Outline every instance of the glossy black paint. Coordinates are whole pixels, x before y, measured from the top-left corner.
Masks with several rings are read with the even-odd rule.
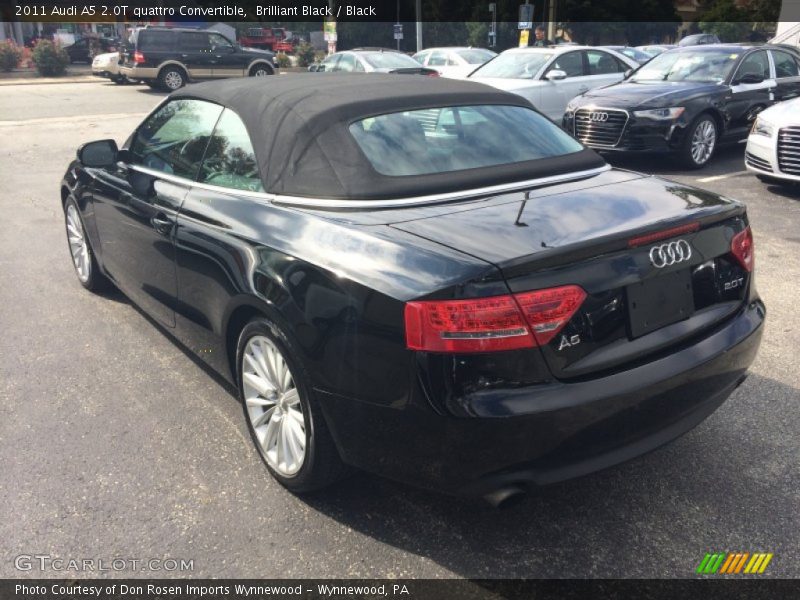
[[[455,492],[482,493],[508,481],[541,484],[588,472],[640,454],[683,433],[708,415],[741,381],[757,350],[765,312],[749,277],[729,257],[731,236],[748,225],[743,205],[715,194],[650,177],[613,170],[580,181],[446,204],[385,210],[329,211],[282,206],[260,198],[142,173],[123,165],[89,169],[76,161],[71,164],[62,183],[62,198],[75,197],[100,267],[128,296],[213,369],[232,383],[237,333],[253,316],[266,316],[292,339],[342,457],[347,463],[414,484]],[[489,354],[447,355],[407,351],[405,344],[403,304],[412,299],[452,299],[495,295],[570,283],[582,285],[589,296],[564,333],[583,337],[583,344],[563,352],[557,338],[545,347]],[[696,314],[691,318],[630,341],[621,307],[626,285],[659,275],[645,259],[647,248],[628,249],[630,237],[689,222],[699,222],[701,230],[688,236],[698,253],[691,263]],[[733,278],[741,278],[742,286],[726,296],[719,286]]]
[[[800,95],[800,77],[780,78],[753,84],[738,84],[739,64],[755,52],[774,49],[783,51],[787,49],[770,46],[749,47],[725,46],[741,54],[726,81],[720,83],[688,82],[637,82],[627,79],[612,85],[587,91],[573,101],[574,110],[589,107],[620,109],[628,112],[628,119],[621,138],[616,145],[591,146],[604,151],[615,152],[672,152],[680,149],[687,128],[702,114],[711,114],[718,124],[721,144],[740,142],[747,137],[757,114],[774,103]],[[684,106],[685,112],[676,120],[658,120],[636,117],[634,111]],[[574,111],[565,113],[562,125],[567,132],[575,133]],[[684,51],[695,52],[698,47],[688,47]],[[669,52],[682,52],[680,48]],[[706,46],[712,49],[719,46]]]

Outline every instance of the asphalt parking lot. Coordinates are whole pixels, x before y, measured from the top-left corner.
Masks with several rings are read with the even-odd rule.
[[[767,330],[751,376],[714,415],[680,440],[632,462],[585,478],[543,489],[510,510],[494,511],[476,502],[426,493],[372,476],[357,475],[323,494],[298,499],[270,479],[250,442],[238,402],[223,386],[117,292],[98,297],[84,291],[73,274],[58,197],[59,181],[78,144],[111,136],[121,143],[162,96],[141,85],[67,84],[0,87],[0,392],[0,577],[63,576],[60,572],[18,571],[14,559],[21,554],[46,554],[62,558],[192,558],[196,577],[690,577],[707,551],[774,552],[766,577],[800,577],[800,301],[800,190],[767,186],[743,171],[742,146],[723,150],[706,170],[688,173],[657,157],[614,159],[616,166],[650,172],[746,201],[756,240],[757,285],[768,307]],[[163,576],[171,573],[122,571],[117,576]]]

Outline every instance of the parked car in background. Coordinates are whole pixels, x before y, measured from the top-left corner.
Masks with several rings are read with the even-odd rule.
[[[470,74],[469,79],[520,95],[527,99],[539,110],[556,122],[560,123],[567,105],[571,99],[588,90],[618,82],[623,78],[625,72],[639,66],[636,61],[613,50],[581,46],[559,46],[547,48],[516,48],[505,51]]]
[[[773,105],[759,114],[749,135],[745,152],[745,164],[747,169],[755,173],[759,179],[767,183],[791,183],[800,184],[800,97]]]
[[[494,505],[512,502],[530,488],[588,474],[646,453],[686,433],[714,412],[746,377],[760,344],[766,310],[754,285],[754,246],[745,205],[703,189],[636,173],[615,170],[516,95],[463,81],[382,75],[324,74],[205,83],[172,93],[133,132],[121,150],[112,139],[83,144],[58,185],[71,261],[80,284],[93,292],[111,281],[157,323],[235,386],[252,443],[275,480],[295,493],[324,488],[347,473],[347,464],[423,487],[483,497]],[[141,441],[131,436],[116,441],[135,453]],[[188,410],[188,399],[166,395],[164,400]],[[109,362],[128,358],[112,346]]]
[[[95,56],[92,62],[92,75],[108,79],[118,84],[123,84],[129,82],[125,76],[120,74],[119,65],[120,56],[119,52],[111,52]]]
[[[283,28],[256,27],[248,28],[239,38],[239,42],[243,47],[261,49],[276,52],[284,52],[289,53],[293,51],[294,47],[294,43],[290,33]]]
[[[649,54],[652,56],[656,56],[666,51],[677,47],[677,45],[665,44],[659,45],[651,45],[639,46],[635,47],[636,49]]]
[[[423,66],[434,69],[442,76],[454,78],[464,78],[481,65],[495,57],[497,53],[483,48],[463,47],[444,47],[440,48],[429,48],[412,56]]]
[[[133,29],[121,52],[120,73],[129,79],[143,82],[151,86],[171,91],[181,88],[189,82],[210,79],[253,76],[258,77],[272,75],[276,72],[275,53],[270,51],[242,47],[216,32],[196,29],[147,26]]]
[[[624,55],[640,64],[644,64],[653,58],[654,54],[643,51],[633,47],[623,46],[602,46],[602,48],[613,50]]]
[[[439,73],[435,69],[424,67],[408,55],[394,50],[381,48],[357,48],[352,50],[339,52],[330,55],[321,62],[310,65],[308,70],[312,72],[324,72],[343,73],[354,72],[404,74],[417,74],[438,77]]]
[[[98,38],[91,38],[85,37],[77,40],[75,43],[64,48],[68,55],[71,63],[92,63],[92,52],[105,53],[114,52],[119,50],[120,42],[114,39],[100,37]]]
[[[699,45],[720,44],[720,39],[714,34],[700,33],[702,34],[695,34],[687,36],[681,39],[678,44],[678,47],[682,47]]]
[[[605,151],[642,152],[667,152],[676,156],[686,167],[699,168],[707,164],[720,144],[737,142],[746,138],[757,115],[775,102],[795,97],[800,93],[800,54],[771,46],[704,45],[674,49],[656,57],[641,67],[626,80],[611,86],[587,92],[570,102],[564,116],[563,126],[587,146]]]

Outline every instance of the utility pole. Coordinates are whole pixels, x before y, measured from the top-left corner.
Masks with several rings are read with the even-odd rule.
[[[422,20],[421,0],[416,0],[415,4],[416,24],[416,51],[419,52],[423,50],[422,23],[421,18]]]

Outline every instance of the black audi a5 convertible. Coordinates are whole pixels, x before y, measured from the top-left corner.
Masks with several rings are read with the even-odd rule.
[[[169,95],[119,148],[112,139],[82,145],[60,184],[68,241],[78,279],[90,291],[112,282],[165,329],[236,386],[253,440],[271,474],[291,491],[309,491],[332,483],[353,466],[417,485],[454,493],[484,496],[496,505],[517,497],[527,488],[582,475],[645,453],[693,428],[717,408],[744,379],[759,345],[766,311],[753,286],[754,246],[744,205],[713,193],[653,177],[613,169],[518,96],[466,81],[376,75],[325,75],[233,80],[191,86]]]

